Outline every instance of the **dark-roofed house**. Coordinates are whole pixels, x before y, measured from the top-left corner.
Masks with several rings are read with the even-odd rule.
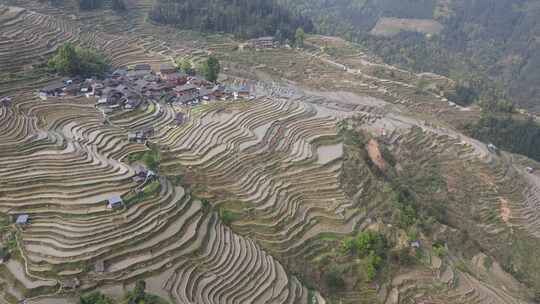
[[[259,49],[268,48],[272,48],[275,46],[275,42],[274,37],[270,36],[266,36],[268,37],[262,37],[249,40],[248,42],[251,47]]]
[[[162,76],[162,78],[170,83],[173,83],[177,85],[183,85],[187,83],[188,81],[187,75],[181,73],[175,72],[177,73],[167,74]]]
[[[159,73],[162,77],[165,75],[172,74],[177,72],[177,67],[170,63],[163,63],[165,64],[161,64],[159,68]]]
[[[138,71],[144,70],[149,71],[151,71],[151,66],[148,64],[138,64],[134,66],[133,70]]]
[[[150,127],[134,132],[129,132],[128,135],[128,140],[131,142],[143,143],[148,139],[146,138],[150,137],[154,135],[154,129],[151,127]]]
[[[131,79],[142,79],[146,76],[150,75],[151,71],[152,70],[133,70],[128,72],[127,77]]]
[[[180,112],[175,114],[175,118],[174,121],[175,125],[179,126],[183,124],[185,119],[185,117],[184,113]]]
[[[211,87],[212,85],[212,83],[202,78],[195,76],[189,77],[188,82],[188,83],[198,87]]]
[[[217,85],[213,87],[212,92],[215,98],[220,98],[224,97],[226,89],[225,86],[221,85]]]
[[[146,127],[141,130],[143,134],[145,137],[149,137],[153,136],[155,131],[153,127]]]
[[[146,178],[148,170],[143,166],[141,165],[139,165],[134,167],[135,174],[133,178],[133,181],[138,183],[143,182]]]
[[[143,102],[141,97],[138,95],[132,92],[128,92],[124,98],[123,97],[122,102],[123,104],[125,109],[135,109],[139,107],[142,103]]]
[[[234,96],[236,98],[248,98],[250,94],[250,91],[248,87],[244,85],[241,85],[236,91],[235,89]]]
[[[136,142],[137,140],[137,134],[138,136],[137,132],[129,132],[127,136],[128,137],[128,141],[132,142]]]
[[[80,85],[75,83],[72,83],[68,85],[63,89],[64,93],[65,93],[68,95],[74,96],[78,94],[80,91],[81,86]]]
[[[62,82],[58,82],[54,83],[42,88],[40,91],[40,95],[49,96],[57,96],[62,93],[63,93],[63,90],[66,85]]]
[[[174,102],[179,104],[186,105],[191,105],[198,102],[198,98],[191,95],[181,95],[183,96],[175,97],[175,98]]]
[[[195,100],[199,98],[199,93],[198,88],[191,84],[187,84],[182,86],[178,86],[173,89],[174,93],[178,99],[179,102],[184,103],[190,102]]]
[[[62,283],[62,288],[68,290],[70,290],[78,288],[80,285],[80,281],[76,278],[73,278],[65,280]]]
[[[118,209],[123,207],[123,201],[120,196],[114,196],[110,198],[109,197],[107,208],[110,209]]]
[[[112,78],[114,79],[127,76],[128,72],[127,70],[122,69],[119,69],[115,70],[112,74]]]
[[[199,97],[202,99],[207,101],[212,100],[215,98],[214,93],[212,89],[204,88],[204,87],[199,89]]]
[[[30,220],[29,216],[30,215],[24,214],[18,216],[15,223],[17,224],[15,225],[25,225],[29,224],[29,220]]]
[[[8,249],[3,247],[0,247],[0,264],[2,264],[8,260],[10,256],[10,253]]]
[[[103,260],[101,260],[95,263],[95,272],[97,273],[101,273],[105,272],[105,264]]]
[[[175,86],[174,84],[166,82],[162,82],[158,83],[155,83],[149,86],[148,89],[153,92],[158,92],[160,93],[164,91],[171,91]]]

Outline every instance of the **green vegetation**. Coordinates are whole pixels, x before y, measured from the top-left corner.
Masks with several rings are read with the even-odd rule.
[[[219,211],[219,216],[221,220],[225,225],[229,225],[233,222],[238,218],[237,214],[232,211],[222,208]]]
[[[113,300],[109,298],[103,294],[97,291],[81,296],[79,302],[81,304],[114,304]]]
[[[211,56],[205,60],[199,67],[199,73],[203,75],[205,79],[211,82],[213,82],[217,81],[219,74],[221,70],[220,63],[218,59],[212,56]]]
[[[157,172],[159,168],[161,160],[161,154],[159,148],[155,146],[152,146],[151,150],[146,151],[142,152],[133,153],[128,156],[128,163],[134,163],[140,161],[150,170]]]
[[[0,247],[0,260],[1,260],[5,261],[9,259],[10,255],[10,253],[8,249],[3,247]]]
[[[358,234],[355,238],[349,237],[343,240],[343,249],[348,253],[353,255],[357,255],[362,257],[374,252],[378,255],[382,255],[387,247],[387,242],[383,235],[372,231],[366,231]]]
[[[103,0],[79,0],[79,8],[82,10],[87,10],[96,9],[102,7],[103,3]]]
[[[435,242],[432,247],[433,251],[437,256],[442,258],[443,257],[446,255],[446,247],[444,243],[445,242]]]
[[[360,264],[368,282],[372,281],[374,279],[382,265],[382,262],[386,259],[387,255],[386,253],[389,248],[389,246],[385,236],[379,233],[371,231],[365,231],[359,233],[355,238],[347,237],[342,242],[342,247],[347,254],[358,257],[362,260]]]
[[[113,10],[118,11],[125,11],[126,9],[126,5],[124,1],[122,0],[112,0],[112,6]]]
[[[155,171],[159,168],[160,160],[160,155],[158,150],[150,150],[152,151],[147,151],[143,156],[141,160],[143,161],[148,168],[149,169]]]
[[[488,270],[490,270],[493,266],[494,261],[493,260],[490,256],[486,256],[485,258],[484,256],[483,262],[483,266]]]
[[[303,48],[304,46],[305,33],[303,29],[302,28],[298,28],[295,33],[295,45],[299,48]]]
[[[193,64],[190,58],[186,57],[180,57],[176,59],[175,62],[178,68],[183,72],[188,75],[193,75],[194,73]]]
[[[466,86],[462,85],[458,85],[455,91],[448,95],[448,99],[453,102],[461,106],[468,106],[477,101],[479,97],[477,92],[473,88]]]
[[[448,76],[461,83],[475,82],[482,84],[470,86],[481,95],[486,91],[497,90],[501,93],[500,97],[530,108],[539,109],[540,92],[537,88],[540,84],[540,44],[528,42],[537,35],[536,21],[540,15],[540,8],[534,0],[502,0],[498,1],[484,0],[473,1],[465,0],[442,1],[432,0],[278,0],[283,6],[312,19],[316,33],[339,36],[358,43],[367,50],[381,57],[388,63],[402,66],[423,72],[434,72]],[[371,36],[370,32],[381,17],[392,17],[414,19],[430,19],[438,21],[444,28],[438,35],[428,35],[412,32],[402,32],[392,37]],[[457,98],[455,102],[471,103],[471,98]],[[489,98],[485,102],[497,102],[499,98],[495,99]]]
[[[126,296],[127,304],[168,304],[168,302],[161,298],[155,295],[150,294],[146,292],[146,282],[142,280],[137,281],[133,291],[128,292]]]
[[[405,247],[398,250],[395,250],[390,253],[390,260],[396,264],[402,266],[409,266],[413,265],[417,263],[417,259],[418,258],[413,255],[411,255],[411,250],[409,247]],[[419,251],[416,251],[418,257]]]
[[[85,77],[97,76],[100,77],[108,70],[109,66],[104,57],[93,50],[73,46],[71,43],[66,43],[59,48],[55,56],[54,56],[49,60],[48,65],[49,69],[63,75],[75,76],[77,75]]]
[[[525,155],[540,162],[540,126],[531,116],[527,119],[523,119],[510,114],[484,113],[479,121],[465,127],[466,132],[471,136],[485,142],[490,142],[499,147],[514,153]]]
[[[161,189],[161,184],[158,180],[154,180],[143,188],[142,191],[138,192],[132,192],[127,195],[124,199],[124,202],[126,206],[128,206],[133,205],[146,200],[153,196],[157,195]]]
[[[332,267],[331,266],[330,270],[325,273],[325,279],[327,286],[331,289],[329,290],[336,291],[343,290],[345,287],[345,282],[343,278],[343,268],[338,266],[339,265],[336,265]]]
[[[300,27],[308,31],[313,27],[308,19],[292,13],[278,4],[276,0],[248,0],[226,1],[204,0],[178,0],[172,1],[156,0],[152,10],[149,14],[150,18],[158,22],[175,25],[183,28],[204,31],[231,33],[241,38],[248,38],[271,35],[275,35],[279,31],[280,35],[289,40],[294,40],[295,30]]]

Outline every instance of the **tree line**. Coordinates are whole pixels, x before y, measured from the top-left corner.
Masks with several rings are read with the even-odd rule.
[[[271,35],[275,35],[282,39],[294,40],[297,28],[302,28],[306,31],[311,31],[313,26],[310,20],[298,14],[294,14],[274,1],[262,0],[174,0],[170,1],[156,0],[149,15],[152,20],[162,23],[175,25],[179,27],[206,32],[222,32],[231,33],[240,38],[250,38]]]
[[[540,125],[534,121],[533,116],[526,119],[520,118],[511,114],[501,114],[486,112],[479,121],[473,124],[469,124],[466,128],[467,133],[473,137],[485,142],[490,142],[501,148],[514,153],[525,155],[537,161],[540,161]]]
[[[103,7],[104,0],[80,0],[78,1],[80,10],[88,10],[97,9]],[[124,1],[125,0],[112,0],[112,9],[116,11],[122,11],[126,10],[126,5]]]

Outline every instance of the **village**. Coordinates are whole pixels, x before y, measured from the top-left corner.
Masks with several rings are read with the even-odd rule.
[[[74,77],[50,84],[40,89],[38,94],[40,99],[84,97],[95,100],[95,106],[102,112],[105,117],[116,113],[140,110],[144,111],[153,102],[168,103],[179,109],[176,113],[173,122],[175,126],[181,126],[185,121],[185,115],[191,107],[201,104],[230,101],[251,100],[255,98],[251,93],[250,86],[244,83],[227,85],[208,81],[196,75],[189,75],[180,72],[176,66],[166,62],[154,68],[149,64],[137,64],[127,69],[118,69],[107,75],[103,79]],[[133,168],[135,173],[132,179],[138,186],[134,191],[140,191],[150,182],[160,178],[157,174],[141,165],[137,165]],[[134,143],[147,144],[147,140],[155,134],[153,128],[138,129],[127,134],[127,140]],[[106,208],[110,210],[116,210],[124,207],[124,201],[118,196],[114,196],[107,199]],[[14,222],[19,226],[23,227],[30,224],[31,219],[28,214],[20,214],[14,218]],[[7,106],[11,105],[11,97],[4,97],[1,101],[2,105]]]
[[[83,96],[96,99],[96,106],[106,115],[114,113],[121,110],[130,111],[146,107],[150,101],[170,103],[176,106],[187,107],[209,102],[254,99],[247,85],[225,85],[210,82],[199,76],[181,73],[176,66],[170,63],[165,63],[154,69],[150,64],[137,64],[128,69],[118,69],[108,75],[102,80],[93,78],[85,79],[78,77],[62,80],[42,88],[39,92],[39,97],[44,100],[50,97],[70,97]]]

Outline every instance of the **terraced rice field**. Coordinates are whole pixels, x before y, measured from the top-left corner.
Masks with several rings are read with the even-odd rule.
[[[176,303],[302,303],[325,302],[317,292],[311,292],[294,277],[286,273],[284,267],[252,240],[239,235],[221,223],[216,213],[209,213],[201,202],[180,186],[176,186],[165,178],[160,179],[159,191],[142,201],[117,211],[107,210],[107,199],[118,194],[128,198],[138,186],[131,180],[135,170],[124,161],[130,154],[145,150],[146,146],[128,143],[127,136],[129,130],[151,126],[160,131],[154,142],[164,141],[170,136],[176,141],[180,139],[177,131],[170,126],[176,111],[169,105],[155,104],[146,112],[130,116],[114,115],[105,122],[103,114],[95,108],[92,100],[71,98],[39,100],[33,91],[41,83],[32,81],[31,86],[7,87],[5,93],[14,94],[14,106],[0,108],[0,118],[2,122],[0,156],[2,167],[0,211],[9,215],[30,214],[32,225],[18,230],[17,237],[21,259],[12,259],[8,265],[2,294],[10,299],[34,298],[31,302],[49,301],[48,297],[71,292],[64,283],[76,277],[81,283],[81,291],[99,286],[117,286],[142,278],[156,278],[153,292],[164,294]],[[151,41],[83,32],[77,23],[51,17],[23,9],[3,7],[0,11],[1,35],[9,39],[0,53],[2,66],[17,72],[30,67],[55,50],[56,46],[68,41],[82,45],[92,45],[106,53],[114,65],[120,67],[142,62],[159,63],[170,59]],[[105,264],[105,272],[93,271],[97,262]],[[271,103],[267,100],[256,113],[260,116]],[[325,118],[326,128],[330,130],[332,119]],[[21,51],[22,56],[14,55],[18,47]],[[296,115],[304,110],[297,106]],[[44,75],[43,83],[51,79]],[[217,119],[214,125],[224,121]]]
[[[122,161],[129,154],[146,149],[141,145],[127,143],[127,132],[131,129],[150,125],[163,130],[158,141],[171,140],[171,146],[193,149],[192,155],[185,153],[180,154],[194,166],[198,161],[193,156],[203,148],[196,142],[198,129],[192,129],[194,133],[180,135],[185,129],[174,129],[167,125],[173,120],[173,108],[158,104],[153,112],[127,119],[111,118],[111,124],[104,125],[102,114],[85,100],[37,101],[30,94],[16,97],[14,108],[1,108],[0,116],[9,128],[4,128],[1,134],[2,186],[1,212],[12,214],[29,214],[33,220],[31,225],[19,231],[17,235],[23,260],[8,268],[19,283],[23,283],[26,293],[40,289],[63,292],[62,282],[77,276],[84,289],[99,285],[114,285],[161,273],[167,274],[159,286],[176,302],[215,303],[243,302],[256,303],[308,303],[308,290],[296,279],[288,275],[280,264],[253,241],[238,235],[221,223],[216,214],[204,211],[203,205],[183,189],[162,178],[159,192],[145,200],[120,211],[111,211],[106,208],[106,199],[115,195],[129,196],[136,186],[132,181],[133,169]],[[250,123],[270,109],[289,108],[284,104],[273,106],[268,102],[257,102],[252,111],[245,112],[244,121]],[[100,274],[90,270],[99,261],[106,263],[106,271]],[[206,122],[216,126],[225,121],[214,116]],[[302,113],[303,108],[290,106],[291,115]],[[297,157],[302,157],[307,148],[298,146]],[[241,131],[236,131],[236,140],[242,142]],[[229,139],[223,127],[222,140]]]
[[[40,11],[0,5],[0,66],[15,77],[0,81],[0,96],[13,95],[13,105],[0,108],[0,212],[13,216],[29,213],[32,224],[16,229],[17,256],[0,268],[0,301],[12,302],[26,298],[32,303],[60,303],[84,290],[122,290],[138,279],[146,279],[150,290],[175,303],[327,303],[317,290],[311,290],[287,269],[287,264],[309,260],[322,251],[325,245],[317,240],[323,235],[347,235],[364,229],[371,224],[371,215],[381,211],[377,181],[367,168],[361,167],[353,189],[345,189],[343,182],[345,148],[338,131],[341,122],[354,116],[361,130],[383,137],[403,166],[421,170],[439,169],[446,179],[444,192],[452,194],[448,209],[477,235],[472,236],[494,256],[507,247],[500,240],[511,240],[517,231],[538,240],[539,183],[533,175],[524,188],[522,174],[508,154],[492,155],[484,145],[449,129],[429,125],[407,112],[389,110],[389,105],[397,105],[413,112],[424,103],[441,103],[443,97],[435,93],[419,94],[414,84],[377,77],[359,68],[340,69],[341,64],[324,55],[285,51],[297,61],[267,53],[235,62],[241,67],[256,59],[267,66],[262,71],[286,77],[304,77],[302,85],[328,84],[317,89],[350,89],[357,94],[341,91],[320,92],[259,82],[256,89],[258,98],[252,101],[198,106],[188,111],[185,124],[179,127],[172,124],[178,109],[168,104],[154,103],[145,110],[111,115],[105,118],[90,99],[79,98],[37,99],[35,90],[56,78],[36,68],[65,41],[100,49],[116,68],[142,63],[159,64],[187,51],[170,42],[166,43],[151,35],[134,33],[145,26],[138,19],[116,31],[91,30],[91,22],[99,22],[100,29],[113,27],[97,14],[86,14],[71,18],[54,8],[44,10],[42,4],[30,3]],[[398,274],[386,287],[385,303],[413,303],[420,298],[435,303],[526,303],[512,296],[521,289],[510,284],[497,289],[458,267],[454,256],[444,261],[433,257],[428,267]],[[136,170],[127,162],[131,155],[148,150],[148,146],[128,142],[127,132],[148,127],[157,130],[148,143],[157,146],[164,154],[157,190],[137,200],[139,185],[132,180]],[[120,195],[126,202],[125,209],[108,210],[107,199]],[[225,224],[216,210],[232,208],[238,216]],[[360,291],[342,295],[346,303],[354,303],[366,295]],[[208,47],[219,55],[229,50],[230,45],[221,41]],[[435,298],[421,298],[437,284],[445,284]],[[130,4],[141,11],[150,8],[147,0]],[[76,278],[82,286],[71,291],[65,283]],[[170,178],[180,174],[191,188]],[[301,74],[283,73],[292,67],[302,70]],[[104,264],[104,270],[96,270],[96,264]],[[223,59],[233,62],[238,54]],[[432,195],[427,189],[419,194]]]

